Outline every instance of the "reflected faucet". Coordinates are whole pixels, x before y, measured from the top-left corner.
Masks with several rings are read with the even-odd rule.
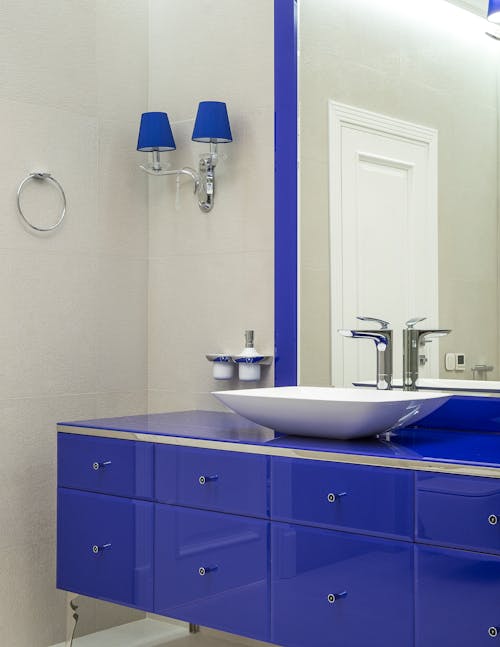
[[[366,322],[377,323],[381,327],[377,330],[358,330],[340,329],[338,332],[345,337],[365,339],[370,339],[375,342],[377,353],[377,363],[376,388],[380,390],[387,390],[392,389],[392,330],[388,329],[389,323],[383,320],[375,318],[358,316],[357,319]]]
[[[415,325],[425,320],[425,317],[421,318],[416,317],[406,322],[406,327],[403,331],[403,391],[417,391],[417,387],[416,383],[418,378],[419,362],[419,355],[421,347],[425,344],[425,337],[438,337],[447,335],[452,331],[449,329],[423,330],[415,329]]]

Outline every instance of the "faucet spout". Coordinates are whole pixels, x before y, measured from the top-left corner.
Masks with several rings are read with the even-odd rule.
[[[367,339],[372,340],[375,344],[377,352],[377,366],[376,385],[378,390],[387,390],[392,389],[392,331],[385,328],[381,330],[360,330],[342,329],[338,331],[342,336],[358,339]]]
[[[414,328],[414,325],[425,319],[423,318],[415,318],[406,323],[407,327],[403,331],[403,390],[408,391],[417,391],[417,384],[419,368],[419,353],[421,348],[425,343],[425,337],[439,337],[448,335],[452,331],[449,329],[435,329],[419,330]]]
[[[383,333],[374,332],[368,331],[364,331],[344,329],[337,330],[341,335],[345,337],[370,339],[374,341],[378,350],[382,352],[386,350],[387,346],[387,336]]]

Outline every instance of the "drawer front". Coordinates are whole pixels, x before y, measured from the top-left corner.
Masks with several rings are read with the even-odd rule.
[[[416,480],[417,494],[417,541],[492,553],[500,554],[500,480],[477,477],[419,473]]]
[[[240,453],[165,445],[157,445],[155,449],[156,499],[162,502],[212,510],[259,517],[266,517],[268,513],[267,493],[268,489],[268,457]]]
[[[272,583],[272,615],[271,642],[289,647],[362,647],[411,647],[413,643],[413,546],[406,542],[366,537],[347,533],[272,522]]]
[[[58,497],[57,587],[62,589],[151,611],[153,607],[153,539],[154,503],[59,488]]]
[[[412,539],[414,532],[414,476],[411,472],[404,470],[285,458],[271,458],[271,515],[273,519],[383,535],[391,537]]]
[[[261,640],[268,640],[269,611],[268,580],[268,523],[262,520],[197,510],[190,510],[168,505],[156,504],[155,562],[156,566],[155,589],[155,611],[163,615]]]
[[[58,433],[58,482],[59,486],[135,498],[151,499],[153,495],[153,460],[154,448],[151,443],[60,433]]]
[[[492,647],[500,643],[500,557],[457,550],[426,546],[418,546],[416,556],[417,577],[416,582],[416,647],[441,647],[451,645],[455,647]]]

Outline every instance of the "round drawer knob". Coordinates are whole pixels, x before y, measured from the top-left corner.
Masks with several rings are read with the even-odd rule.
[[[495,627],[493,626],[488,629],[488,634],[491,638],[495,638],[499,636],[499,627]]]
[[[92,548],[92,553],[96,555],[102,552],[107,549],[111,548],[111,543],[108,543],[100,546],[98,545],[93,545]]]
[[[198,569],[198,572],[200,576],[204,576],[211,572],[213,572],[217,570],[217,567],[203,567],[203,566]]]
[[[109,465],[111,465],[111,461],[107,461],[99,462],[95,461],[92,465],[93,470],[95,470],[96,471]]]
[[[488,521],[490,525],[495,526],[497,525],[499,521],[499,517],[497,515],[493,514],[492,514],[488,516]]]
[[[328,594],[327,599],[329,603],[329,604],[333,604],[338,601],[338,600],[346,597],[347,593],[345,590],[344,592],[338,593],[332,593]]]
[[[345,491],[340,493],[328,493],[327,498],[328,502],[331,503],[338,501],[338,499],[346,495]]]
[[[205,485],[210,482],[212,482],[218,480],[218,475],[214,475],[210,476],[206,475],[203,475],[199,476],[198,481],[200,485]]]

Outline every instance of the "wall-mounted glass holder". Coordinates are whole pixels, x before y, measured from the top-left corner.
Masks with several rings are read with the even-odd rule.
[[[223,380],[229,380],[233,378],[235,364],[239,369],[239,379],[243,381],[256,381],[260,380],[261,366],[268,366],[272,364],[273,360],[273,356],[256,355],[251,357],[243,355],[211,354],[207,354],[205,358],[213,364],[213,375],[214,379]]]

